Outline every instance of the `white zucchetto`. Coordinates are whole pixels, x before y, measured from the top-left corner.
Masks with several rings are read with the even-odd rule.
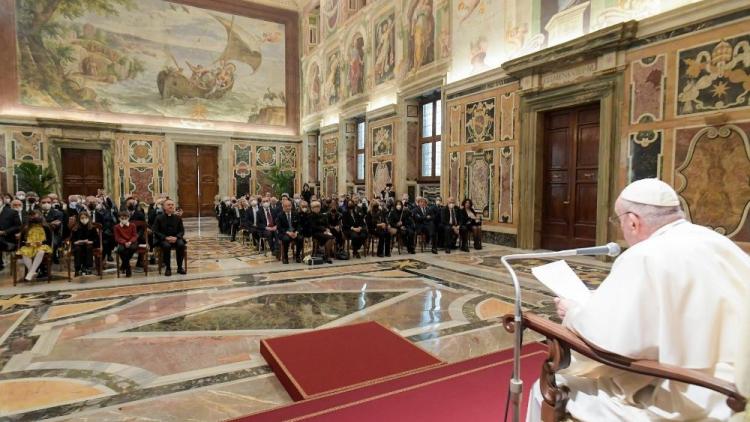
[[[652,178],[637,180],[624,188],[620,195],[621,198],[631,202],[655,206],[670,207],[680,206],[680,202],[677,194],[671,186],[661,180]]]

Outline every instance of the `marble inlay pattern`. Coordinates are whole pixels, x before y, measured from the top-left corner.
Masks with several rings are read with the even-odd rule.
[[[106,280],[85,288],[75,283],[51,284],[53,290],[34,293],[8,291],[0,289],[0,416],[16,420],[38,420],[55,417],[59,420],[94,421],[120,420],[137,421],[225,420],[292,402],[258,351],[261,338],[370,320],[387,325],[409,340],[450,362],[510,347],[513,337],[504,331],[497,317],[513,310],[513,289],[499,264],[499,257],[510,250],[487,244],[486,250],[469,254],[458,253],[448,257],[419,254],[407,259],[380,260],[371,258],[315,267],[278,265],[273,258],[253,257],[253,250],[227,259],[210,250],[194,251],[196,270],[183,279],[152,277],[132,280]],[[521,262],[518,267],[523,289],[523,308],[552,318],[554,314],[552,295],[532,279],[527,269],[543,262]],[[574,269],[592,284],[604,277],[607,267],[572,263]],[[539,338],[528,332],[526,341],[535,341]]]

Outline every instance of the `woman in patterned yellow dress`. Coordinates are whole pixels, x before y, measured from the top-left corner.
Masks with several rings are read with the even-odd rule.
[[[52,252],[51,243],[52,238],[51,231],[39,211],[36,210],[31,212],[28,224],[23,227],[21,235],[21,245],[19,252],[27,269],[26,280],[31,282],[36,276],[45,254]]]

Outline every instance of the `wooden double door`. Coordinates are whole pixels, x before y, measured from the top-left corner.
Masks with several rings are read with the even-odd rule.
[[[102,151],[94,149],[85,149],[63,148],[61,151],[62,175],[62,188],[64,201],[67,201],[68,196],[75,194],[87,196],[90,195],[96,196],[98,189],[104,189],[103,164]]]
[[[179,206],[183,209],[183,217],[210,216],[214,214],[214,198],[219,192],[218,179],[218,147],[197,145],[177,145],[178,189]]]
[[[544,117],[543,192],[541,247],[545,249],[556,250],[591,246],[595,244],[596,232],[598,163],[599,159],[599,122],[600,108],[599,103],[549,112]]]

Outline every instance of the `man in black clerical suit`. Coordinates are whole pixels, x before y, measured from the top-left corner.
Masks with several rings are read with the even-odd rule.
[[[304,245],[304,239],[301,233],[302,228],[300,219],[298,214],[292,210],[292,204],[288,199],[282,200],[282,211],[278,216],[278,233],[282,242],[282,260],[284,264],[289,264],[288,253],[290,243],[294,243],[296,248],[295,253],[295,260],[298,264],[302,262],[302,252]]]
[[[164,202],[164,213],[157,216],[152,228],[156,241],[162,249],[162,259],[166,267],[164,275],[171,276],[171,251],[174,247],[176,251],[177,269],[178,274],[185,274],[183,263],[185,252],[184,227],[181,217],[175,215],[175,202],[169,199]]]
[[[17,245],[16,234],[20,232],[21,228],[21,221],[20,217],[23,211],[23,203],[19,200],[15,199],[9,204],[2,204],[0,211],[0,270],[4,269],[3,257],[3,252],[16,250]]]

